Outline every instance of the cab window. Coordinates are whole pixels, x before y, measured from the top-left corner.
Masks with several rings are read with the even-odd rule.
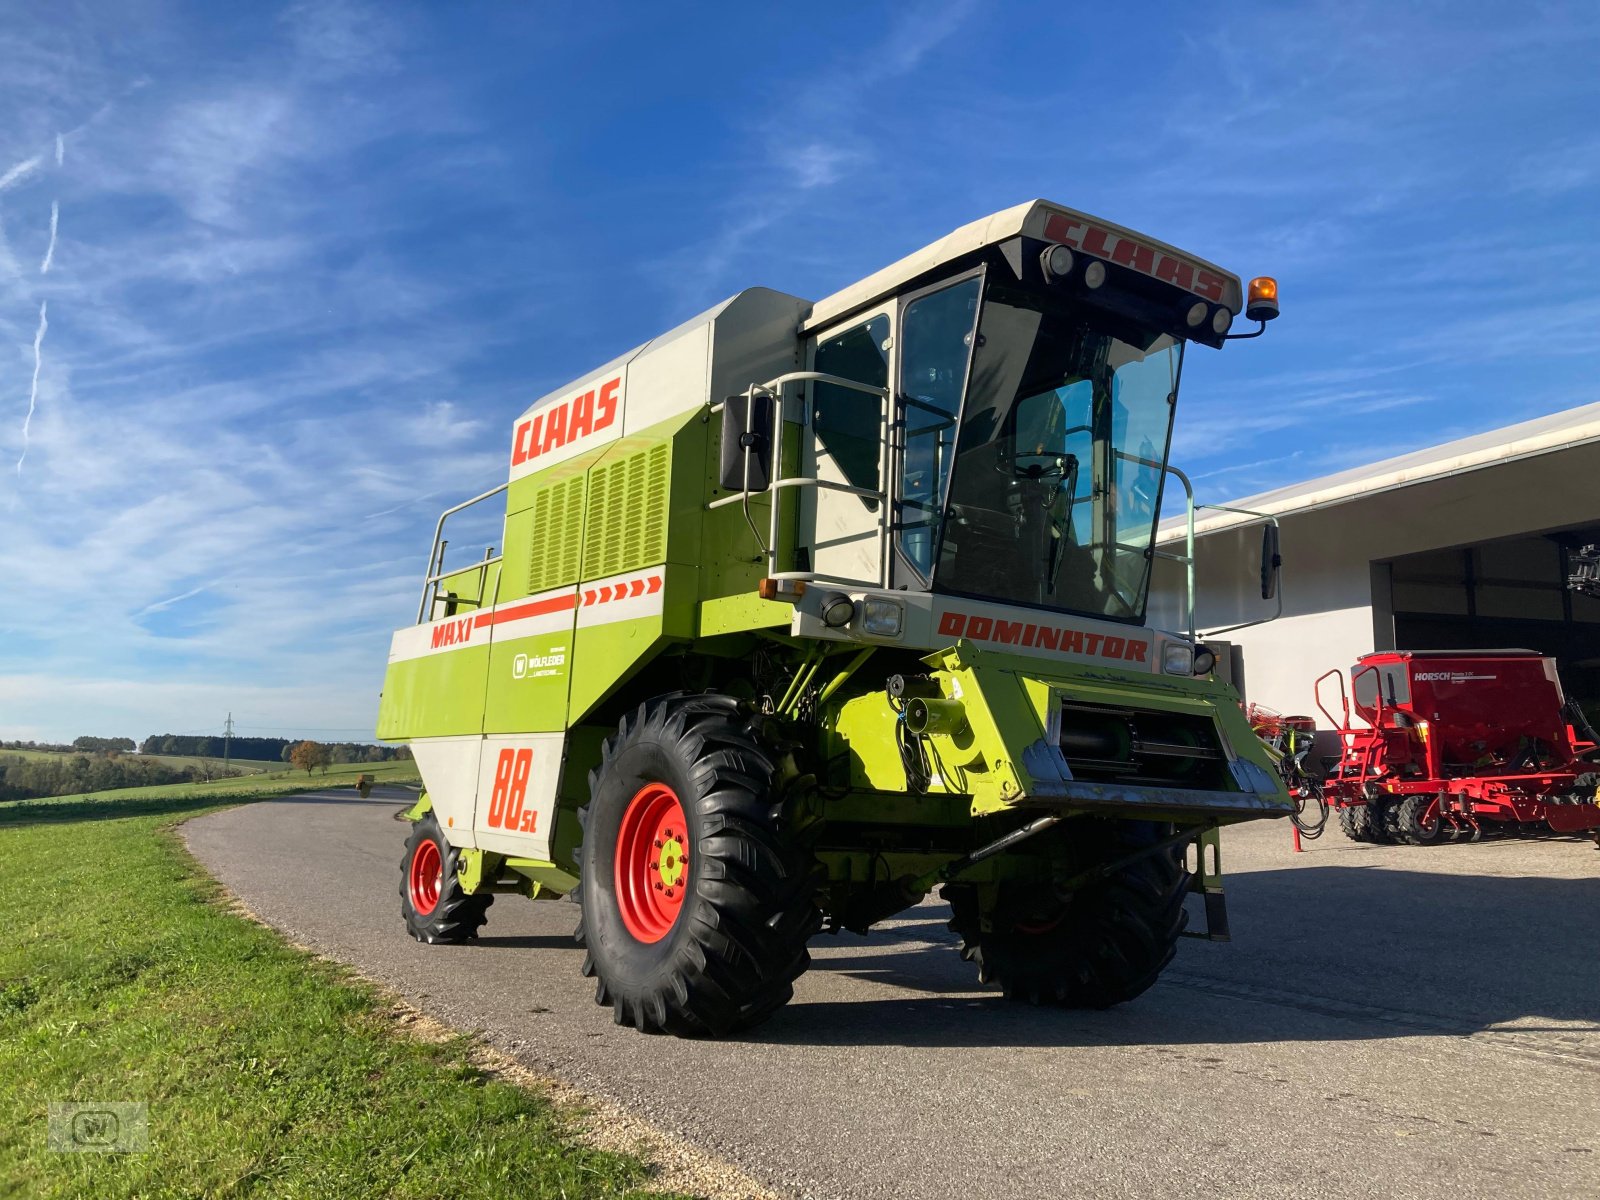
[[[847,484],[881,491],[880,454],[885,432],[884,404],[877,397],[836,384],[814,382],[812,422],[820,447],[833,459]],[[887,388],[889,316],[882,315],[819,342],[814,357],[814,370],[880,388]],[[877,502],[861,497],[871,509]]]

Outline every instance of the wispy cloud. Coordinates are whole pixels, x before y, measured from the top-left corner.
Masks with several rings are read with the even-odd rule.
[[[48,274],[54,258],[59,224],[59,202],[52,200],[49,233],[49,239],[44,256],[40,263],[39,272],[42,276]]]
[[[47,302],[41,302],[36,332],[33,341],[33,366],[29,396],[28,408],[21,427],[22,448],[16,463],[16,471],[20,480],[27,454],[32,420],[36,410],[42,361],[42,347],[48,327]]]
[[[42,161],[42,156],[37,155],[16,164],[0,175],[0,191],[4,191],[20,181],[24,180],[38,168]]]

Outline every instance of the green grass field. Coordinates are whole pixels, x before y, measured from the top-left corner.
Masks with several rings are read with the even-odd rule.
[[[0,804],[0,913],[8,935],[0,945],[0,1112],[0,1195],[70,1200],[82,1197],[612,1197],[641,1195],[647,1172],[638,1160],[580,1146],[571,1119],[540,1095],[489,1078],[471,1064],[465,1038],[437,1046],[400,1035],[390,1022],[382,994],[338,967],[286,946],[275,934],[225,910],[221,889],[188,857],[171,828],[177,820],[218,807],[217,798],[303,789],[300,779],[254,780]],[[149,1107],[150,1150],[131,1154],[64,1153],[46,1148],[46,1112],[51,1101],[142,1101]],[[333,769],[310,786],[347,785],[362,768],[390,782],[412,769],[411,762]]]

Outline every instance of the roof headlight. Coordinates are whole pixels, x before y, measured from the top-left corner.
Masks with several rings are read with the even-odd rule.
[[[1211,323],[1214,331],[1217,335],[1225,335],[1231,327],[1233,315],[1226,307],[1219,307],[1214,315]]]
[[[1106,280],[1106,269],[1103,262],[1097,260],[1089,263],[1085,269],[1083,278],[1086,286],[1091,289],[1098,289]]]
[[[1198,301],[1191,306],[1186,315],[1187,324],[1191,327],[1196,328],[1200,326],[1207,316],[1209,309],[1206,303],[1202,301]]]
[[[1061,279],[1070,274],[1074,265],[1074,256],[1066,245],[1056,244],[1048,247],[1041,253],[1041,263],[1046,277],[1051,280]]]

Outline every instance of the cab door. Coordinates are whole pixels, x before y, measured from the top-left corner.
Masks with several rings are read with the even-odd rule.
[[[803,488],[800,513],[803,546],[810,552],[810,570],[824,577],[871,587],[884,584],[889,507],[883,497],[889,462],[888,400],[836,384],[812,380],[807,392],[810,435],[802,440],[801,475],[817,479],[820,486]],[[811,370],[887,389],[894,355],[893,307],[881,307],[818,334],[810,349]],[[841,490],[828,484],[877,493],[869,496]]]

